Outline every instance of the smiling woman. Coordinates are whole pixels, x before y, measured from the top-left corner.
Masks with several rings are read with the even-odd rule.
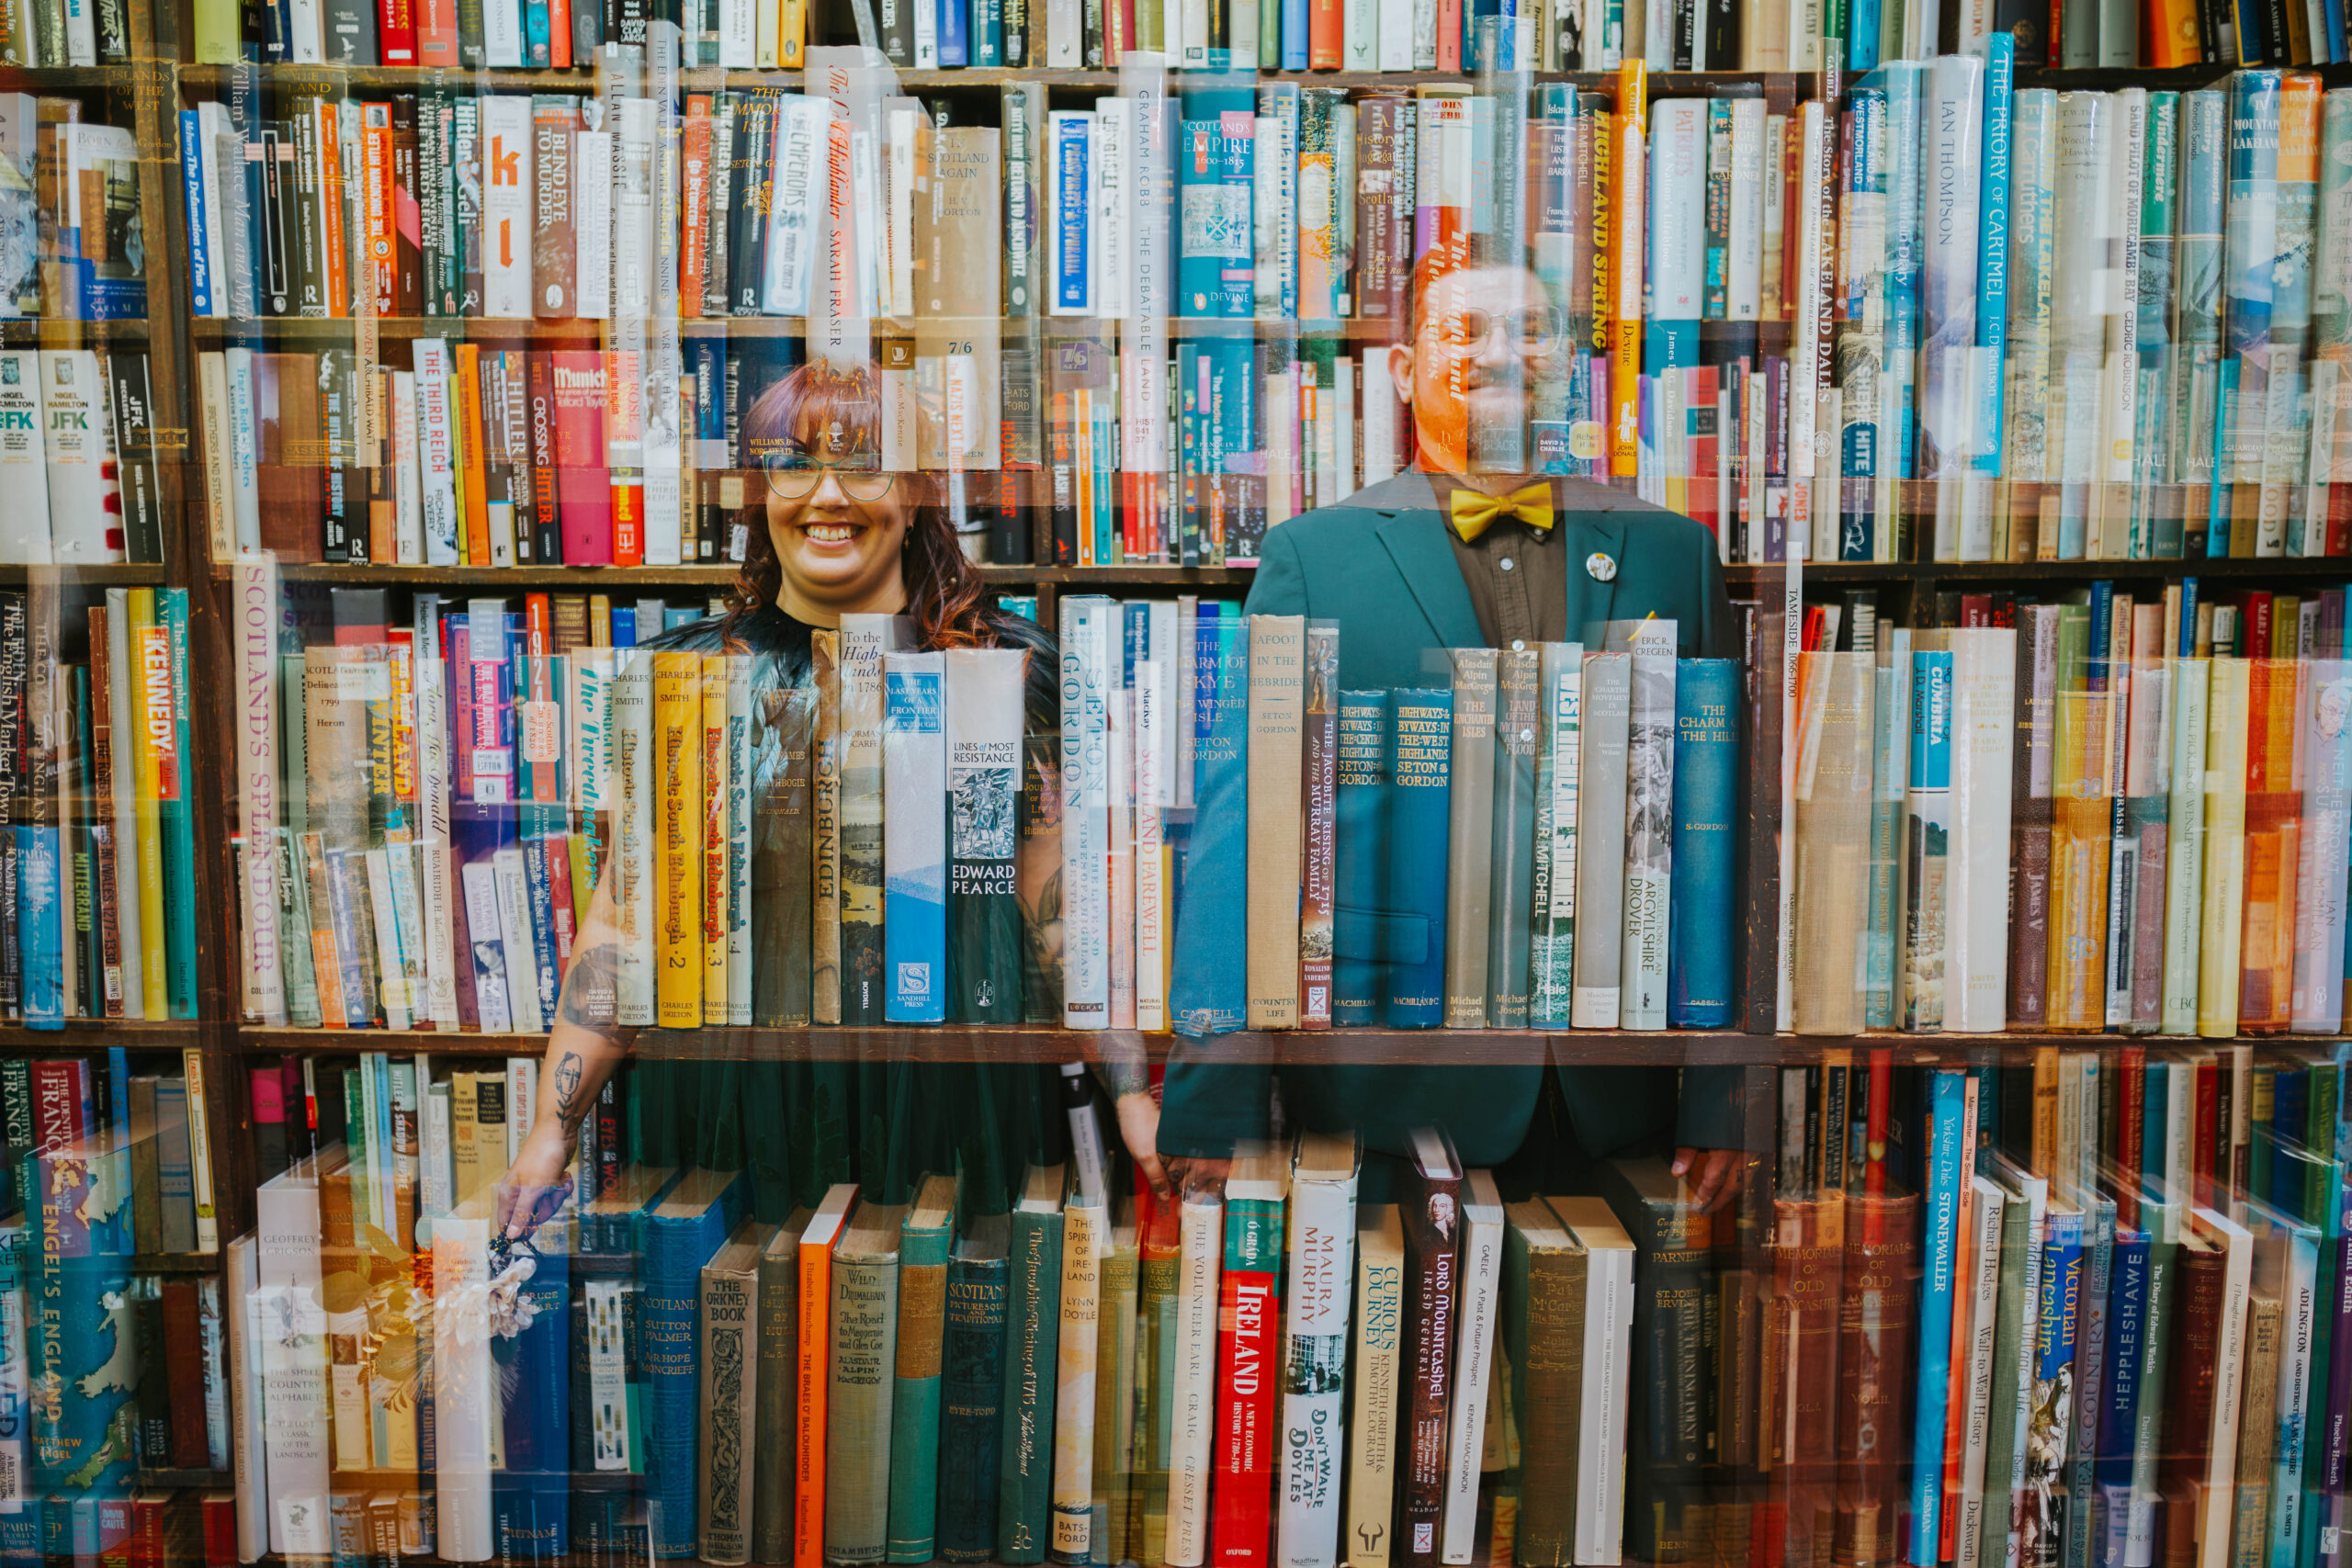
[[[815,687],[841,660],[846,635],[873,636],[876,622],[843,624],[845,616],[903,616],[900,642],[918,650],[1005,647],[1026,651],[1024,766],[1057,788],[1057,655],[1053,638],[1032,623],[992,607],[981,573],[964,555],[932,474],[884,466],[882,400],[871,367],[801,367],[764,393],[743,416],[742,460],[764,476],[741,520],[748,532],[744,563],[724,612],[640,644],[632,660],[638,673],[675,655],[733,655],[748,661],[751,699],[752,1021],[763,1024],[859,1023],[846,1004],[833,1016],[809,1006],[807,830],[787,776],[805,784],[811,747],[831,743],[817,728]],[[846,1129],[900,1126],[910,1159],[931,1147],[943,1169],[947,1148],[1003,1136],[989,1105],[1053,1104],[1051,1068],[891,1066],[878,1078],[860,1063],[639,1062],[639,1100],[662,1126],[646,1129],[649,1148],[690,1152],[703,1165],[736,1163],[752,1172],[754,1212],[781,1218],[790,1192],[820,1196],[854,1147]],[[549,1038],[531,1132],[499,1188],[501,1219],[519,1236],[561,1202],[564,1173],[582,1121],[635,1040],[616,1001],[633,956],[607,874],[578,933]],[[1057,932],[1058,841],[1045,835],[1020,848],[1016,886],[1028,933]],[[1038,996],[1059,994],[1057,943],[1032,933],[1023,964]],[[1010,1154],[976,1149],[974,1158],[1017,1179],[1027,1145],[1015,1138]],[[820,1128],[815,1145],[785,1149],[783,1128]],[[846,995],[860,960],[845,953],[838,980]]]

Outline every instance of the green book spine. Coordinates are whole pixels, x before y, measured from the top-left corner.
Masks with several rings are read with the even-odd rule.
[[[901,1231],[899,1294],[891,1437],[888,1561],[894,1563],[925,1564],[934,1557],[942,1356],[946,1273],[952,1237],[949,1228],[909,1227]]]
[[[1995,1540],[1994,1520],[2007,1518],[2006,1500],[2011,1495],[2010,1476],[2023,1473],[2017,1442],[2021,1434],[2014,1417],[2020,1382],[2030,1349],[2025,1332],[2026,1303],[2038,1300],[2038,1292],[2028,1293],[2039,1281],[2027,1277],[2038,1261],[2038,1250],[2030,1245],[2031,1214],[2026,1201],[2012,1194],[2005,1203],[2001,1216],[1998,1290],[1984,1477],[1986,1542]]]
[[[797,1324],[797,1246],[786,1246],[762,1257],[759,1269],[755,1436],[752,1562],[764,1564],[788,1564],[792,1560],[795,1502]]]
[[[190,1020],[197,1016],[196,898],[194,886],[195,846],[189,781],[191,716],[188,591],[176,588],[156,592],[157,618],[168,634],[171,655],[172,703],[179,768],[160,807],[165,890],[167,939],[166,971],[171,1018]]]
[[[893,1254],[854,1258],[836,1255],[832,1265],[830,1391],[826,1413],[827,1439],[824,1527],[826,1562],[833,1564],[881,1563],[886,1556],[897,1311],[898,1260]]]
[[[1098,1246],[1100,1267],[1096,1426],[1092,1471],[1096,1562],[1139,1562],[1141,1547],[1135,1538],[1136,1516],[1131,1421],[1135,1408],[1136,1304],[1138,1291],[1138,1260],[1132,1240],[1122,1247],[1107,1235]],[[1108,1529],[1107,1543],[1099,1533]]]
[[[1519,1465],[1505,1479],[1519,1487],[1513,1562],[1526,1568],[1566,1568],[1573,1561],[1579,1450],[1588,1258],[1582,1251],[1532,1251],[1527,1235],[1514,1223],[1506,1229],[1502,1302],[1503,1347],[1511,1382],[1510,1406],[1519,1426]]]
[[[1170,1474],[1170,1422],[1175,1363],[1174,1324],[1178,1295],[1178,1256],[1155,1249],[1138,1264],[1136,1372],[1133,1444],[1136,1505],[1140,1514],[1138,1562],[1146,1568],[1159,1568],[1164,1562]]]
[[[359,1070],[353,1067],[343,1072],[345,1118],[345,1139],[355,1232],[376,1223],[369,1203],[371,1186],[364,1178],[368,1161],[368,1132],[370,1121],[364,1105],[365,1095]]]
[[[1008,1564],[1041,1563],[1048,1538],[1054,1419],[1057,1389],[1062,1224],[1060,1214],[1022,1210],[1012,1214],[1008,1303],[998,1529],[998,1562]]]
[[[2151,1236],[2146,1306],[2143,1331],[2143,1391],[2134,1434],[2132,1478],[2133,1498],[2155,1497],[2161,1434],[2166,1400],[2155,1393],[2167,1388],[2168,1342],[2173,1337],[2179,1221],[2176,1204],[2148,1200],[2143,1201],[2142,1223]],[[2156,1508],[2134,1509],[2126,1548],[2131,1560],[2150,1561]]]

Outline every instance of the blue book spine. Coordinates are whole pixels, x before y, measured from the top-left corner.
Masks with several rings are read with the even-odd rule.
[[[2215,467],[2208,536],[2209,555],[2230,556],[2231,483],[2258,480],[2262,472],[2267,399],[2241,413],[2241,372],[2251,364],[2259,376],[2269,346],[2277,252],[2278,166],[2282,83],[2277,71],[2247,71],[2232,77],[2228,134],[2222,343],[2219,397],[2214,411]]]
[[[939,11],[936,32],[941,67],[960,67],[969,63],[969,29],[965,0],[917,0],[918,4],[937,6]]]
[[[1668,1013],[1669,1028],[1724,1028],[1732,1022],[1734,1005],[1733,935],[1736,921],[1725,919],[1734,893],[1735,825],[1739,777],[1739,711],[1742,674],[1736,660],[1681,660],[1677,673]]]
[[[2142,1168],[2138,1176],[2151,1185],[2161,1186],[2169,1095],[2168,1072],[2149,1071],[2145,1076]]]
[[[1239,853],[1220,860],[1194,856],[1187,867],[1180,951],[1183,956],[1171,987],[1171,1006],[1178,1031],[1200,1036],[1241,1029],[1246,1020],[1247,923],[1230,913],[1247,908],[1247,860]],[[1237,616],[1196,621],[1195,682],[1195,797],[1198,818],[1204,822],[1246,823],[1249,805],[1247,745],[1249,652],[1246,623]]]
[[[166,1250],[177,1250],[170,1245],[175,1235],[194,1236],[194,1192],[190,1146],[187,1140],[161,1140],[159,1144],[158,1196],[164,1216]],[[156,1081],[156,1115],[159,1125],[187,1119],[186,1079],[165,1076]],[[185,1213],[185,1221],[170,1220],[175,1209]]]
[[[884,675],[883,748],[887,820],[895,825],[885,841],[884,967],[888,983],[884,1017],[895,1022],[925,1023],[944,1021],[946,1003],[946,903],[945,776],[940,662],[936,655],[919,655],[930,661],[930,668],[900,668],[893,658]],[[909,794],[899,791],[902,778]]]
[[[129,1409],[134,1379],[107,1375],[134,1358],[136,1304],[130,1298],[129,1258],[95,1251],[69,1254],[77,1238],[62,1234],[28,1258],[25,1269],[31,1331],[28,1348],[32,1404],[31,1454],[35,1492],[84,1496],[126,1490],[136,1460],[133,1415]],[[32,1210],[28,1213],[32,1225],[43,1223]]]
[[[23,1012],[26,1024],[37,1030],[62,1030],[62,923],[60,897],[57,833],[52,827],[19,826],[14,829],[19,869],[17,883],[17,938],[20,953]]]
[[[492,1474],[494,1543],[499,1561],[553,1562],[570,1551],[570,1464],[571,1322],[569,1263],[560,1249],[538,1253],[537,1271],[521,1294],[537,1310],[528,1328],[500,1348],[513,1356],[502,1363],[503,1468]]]
[[[1858,74],[1875,69],[1880,62],[1881,0],[1849,0],[1847,10],[1849,24],[1846,69],[1849,73]]]
[[[1178,160],[1180,172],[1179,215],[1178,315],[1247,320],[1255,312],[1255,267],[1252,209],[1256,107],[1253,92],[1241,88],[1206,90],[1183,94]]]
[[[2078,1341],[2081,1348],[2076,1366],[2066,1467],[2067,1509],[2071,1528],[2064,1532],[2064,1568],[2090,1568],[2096,1492],[2096,1467],[2115,1238],[2114,1203],[2102,1196],[2084,1217],[2085,1263]]]
[[[1390,693],[1379,690],[1340,692],[1335,794],[1333,1024],[1339,1027],[1376,1025],[1386,978],[1382,949],[1384,852],[1390,787],[1385,740],[1389,727]]]
[[[979,68],[999,67],[1004,65],[1002,0],[971,0],[973,22],[971,44],[974,55],[973,65]]]
[[[642,1215],[639,1284],[650,1437],[645,1491],[653,1530],[652,1553],[661,1558],[692,1557],[695,1551],[699,1404],[698,1307],[701,1269],[724,1243],[740,1218],[744,1186],[740,1178],[699,1213],[684,1216]],[[558,1427],[548,1438],[551,1444],[569,1428]]]
[[[2279,1070],[2274,1081],[2274,1103],[2272,1159],[2267,1162],[2257,1159],[2253,1163],[2258,1168],[2267,1163],[2269,1170],[2256,1169],[2253,1179],[2256,1198],[2275,1203],[2280,1194],[2289,1200],[2278,1206],[2300,1213],[2301,1162],[2294,1158],[2292,1145],[2302,1144],[2307,1116],[2309,1070]]]
[[[2144,1358],[2143,1339],[2148,1299],[2151,1236],[2148,1232],[2119,1227],[2115,1235],[2107,1312],[2106,1386],[2100,1396],[2095,1471],[2103,1529],[2093,1547],[2101,1568],[2122,1568],[2131,1515],[2130,1494]]]
[[[1449,688],[1403,688],[1394,694],[1387,903],[1394,920],[1385,1021],[1395,1028],[1431,1028],[1441,1023],[1444,1010],[1444,962],[1450,804],[1450,771],[1453,694]]]
[[[1076,117],[1053,118],[1049,141],[1049,173],[1056,188],[1052,288],[1054,305],[1068,310],[1083,310],[1091,307],[1091,269],[1089,261],[1089,238],[1091,218],[1088,197],[1091,136],[1089,120]]]
[[[623,605],[616,604],[610,609],[612,644],[616,648],[632,648],[638,645],[637,626],[637,613],[634,605]]]
[[[1306,71],[1309,67],[1309,29],[1306,0],[1281,0],[1280,69],[1286,71]],[[1480,6],[1491,7],[1497,0],[1476,0]]]
[[[1980,275],[1975,321],[1974,450],[1969,455],[1973,471],[1996,477],[2000,471],[2003,446],[2008,239],[2015,69],[2015,36],[1997,29],[1989,36],[1984,81],[1979,259]]]
[[[192,314],[200,317],[213,315],[213,261],[209,251],[205,169],[211,161],[202,145],[198,110],[179,110],[180,142],[190,265]]]
[[[1938,1565],[1951,1325],[1954,1305],[1961,1188],[1969,1176],[1962,1169],[1962,1130],[1965,1074],[1956,1070],[1937,1070],[1931,1088],[1928,1182],[1926,1186],[1919,1314],[1919,1345],[1912,1476],[1910,1562],[1921,1568]]]

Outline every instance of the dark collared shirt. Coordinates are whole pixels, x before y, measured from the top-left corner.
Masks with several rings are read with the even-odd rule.
[[[1461,485],[1452,474],[1430,470],[1428,476],[1476,619],[1487,645],[1505,649],[1531,648],[1544,641],[1567,641],[1566,548],[1557,542],[1561,501],[1558,484],[1552,485],[1555,523],[1553,529],[1538,533],[1515,518],[1499,519],[1473,541],[1465,541],[1451,525],[1451,495]]]

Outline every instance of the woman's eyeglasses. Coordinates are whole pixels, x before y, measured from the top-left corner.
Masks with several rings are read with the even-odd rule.
[[[803,501],[813,495],[830,473],[846,497],[857,502],[875,502],[888,496],[899,475],[876,466],[879,460],[869,454],[855,456],[847,463],[824,463],[814,460],[803,451],[780,449],[763,454],[758,461],[771,492],[783,501]]]

